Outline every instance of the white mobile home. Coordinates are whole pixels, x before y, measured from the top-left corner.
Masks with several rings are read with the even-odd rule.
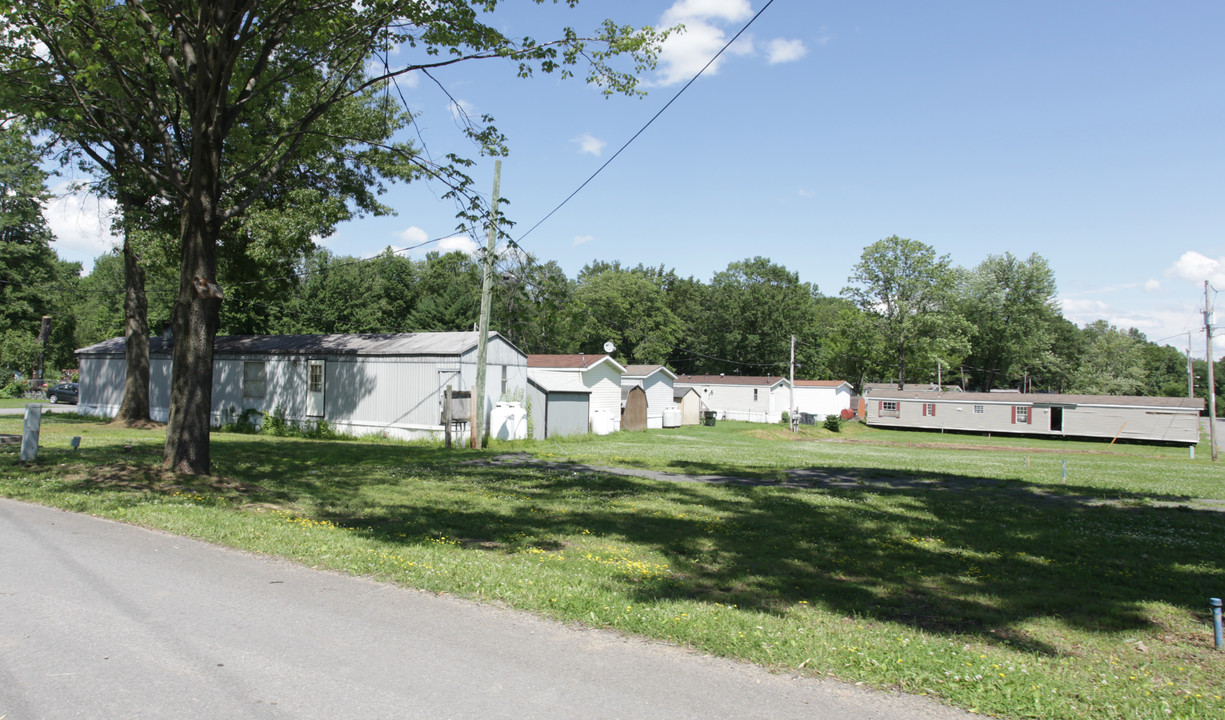
[[[334,430],[353,435],[380,434],[405,439],[440,437],[443,432],[442,407],[445,389],[471,393],[476,381],[477,332],[443,332],[439,333],[221,336],[215,338],[212,400],[214,424],[237,418],[250,409],[262,414],[281,412],[287,420],[300,423],[326,421]],[[126,373],[123,338],[116,338],[76,351],[80,364],[80,412],[102,416],[115,416],[121,403]],[[484,415],[487,421],[498,399],[526,399],[526,355],[496,333],[489,334]],[[163,421],[168,417],[172,358],[171,342],[161,338],[150,339],[150,401],[152,418]]]
[[[708,375],[679,375],[675,382],[675,389],[679,391],[691,388],[697,391],[706,410],[717,412],[720,419],[768,423],[781,422],[783,412],[788,409],[790,385],[787,379],[779,377]]]
[[[1200,435],[1199,416],[1205,404],[1202,399],[1158,397],[961,392],[948,394],[925,392],[875,390],[866,400],[867,423],[876,427],[909,428],[1127,440],[1175,443],[1192,445],[1198,443]]]
[[[541,354],[527,356],[528,376],[539,384],[545,386],[575,378],[589,391],[589,427],[597,434],[606,434],[620,429],[621,403],[621,377],[626,369],[607,355],[588,355],[584,354],[558,355]]]
[[[815,415],[820,422],[830,415],[839,415],[844,410],[850,409],[853,387],[849,382],[833,380],[795,380],[795,400],[797,412]]]

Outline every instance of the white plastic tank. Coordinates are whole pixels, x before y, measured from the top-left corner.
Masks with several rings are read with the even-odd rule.
[[[663,415],[665,411],[650,411],[649,409],[647,416],[647,429],[660,429],[664,427],[663,420]]]
[[[591,419],[592,429],[592,433],[598,435],[607,435],[619,429],[619,417],[614,418],[613,414],[609,410],[597,409],[592,411]]]
[[[495,405],[490,417],[490,431],[491,435],[501,440],[510,440],[527,439],[527,416],[526,411],[519,402],[500,402]]]
[[[664,410],[662,414],[662,424],[664,428],[671,428],[680,427],[682,424],[683,416],[680,407],[671,407]]]

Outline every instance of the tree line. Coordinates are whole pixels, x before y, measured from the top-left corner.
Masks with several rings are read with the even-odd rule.
[[[1098,321],[1080,328],[1058,311],[1055,276],[1044,257],[991,256],[974,268],[957,267],[925,243],[892,236],[867,246],[838,294],[825,294],[777,261],[759,256],[733,262],[706,282],[669,268],[596,261],[569,278],[556,262],[539,260],[514,249],[499,254],[490,325],[527,353],[601,353],[609,340],[620,363],[663,364],[680,374],[787,375],[794,334],[797,379],[846,379],[859,388],[870,381],[914,385],[940,382],[978,391],[1007,388],[1033,392],[1187,396],[1187,357],[1175,348],[1149,342],[1141,332]],[[219,317],[220,334],[326,334],[472,330],[479,318],[480,259],[460,252],[431,252],[417,260],[389,250],[365,260],[316,247],[260,276],[249,268],[224,270],[219,280],[226,293]],[[89,274],[78,278],[79,265],[55,261],[43,235],[40,271],[57,281],[21,286],[25,304],[6,303],[0,318],[5,333],[0,363],[29,369],[40,315],[52,314],[55,330],[47,345],[50,367],[74,367],[71,350],[124,334],[124,258],[121,250],[98,258]],[[176,270],[167,261],[146,266],[147,318],[154,335],[169,327],[177,286]],[[1197,397],[1204,397],[1206,366],[1197,360]]]
[[[540,39],[504,33],[497,0],[318,0],[312,3],[199,0],[0,0],[0,125],[5,179],[0,257],[0,367],[29,368],[35,348],[52,368],[71,364],[71,348],[121,333],[127,340],[127,384],[119,420],[134,423],[148,416],[148,336],[168,324],[174,329],[173,372],[163,465],[173,471],[208,474],[213,340],[218,332],[354,332],[467,329],[474,319],[476,267],[464,256],[440,254],[416,262],[392,255],[361,263],[318,250],[314,241],[353,216],[391,212],[377,199],[388,183],[428,181],[457,206],[459,224],[471,231],[500,221],[472,187],[470,154],[505,156],[509,144],[488,115],[460,119],[471,146],[430,153],[396,78],[425,76],[449,98],[441,73],[458,64],[488,63],[522,79],[537,73],[580,74],[605,95],[641,95],[640,75],[653,68],[669,29],[635,28],[606,20],[585,34],[565,26]],[[668,269],[594,263],[570,279],[555,265],[525,256],[503,257],[494,326],[527,351],[596,352],[610,339],[629,362],[664,362],[681,372],[782,373],[795,334],[800,376],[923,382],[946,368],[970,387],[998,387],[1020,382],[1036,388],[1157,392],[1170,383],[1123,359],[1145,355],[1145,340],[1107,326],[1077,329],[1053,312],[1053,279],[1044,291],[1040,259],[997,258],[992,266],[963,272],[923,244],[891,237],[869,247],[844,288],[828,297],[773,260],[753,258],[731,264],[706,283]],[[47,231],[36,210],[47,192],[40,167],[53,157],[95,179],[95,191],[115,201],[121,248],[82,278],[47,250]],[[31,327],[44,313],[55,317],[52,338],[31,343]],[[1111,354],[1096,367],[1098,343]]]

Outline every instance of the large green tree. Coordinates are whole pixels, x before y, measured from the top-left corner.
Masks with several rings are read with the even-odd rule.
[[[703,355],[700,364],[703,371],[756,375],[788,373],[791,337],[807,338],[812,336],[815,328],[817,287],[800,280],[798,274],[764,257],[759,256],[729,264],[727,268],[714,276],[706,294],[705,312],[700,337]],[[806,367],[816,365],[817,348],[813,345],[803,345],[797,348],[798,361]]]
[[[42,316],[51,314],[57,293],[56,288],[69,268],[60,264],[50,246],[52,235],[42,215],[42,205],[49,197],[46,187],[47,173],[41,169],[42,149],[32,141],[21,123],[11,118],[0,121],[0,342],[8,348],[0,353],[7,370],[29,374],[38,364],[30,359],[30,348],[37,346]]]
[[[0,12],[10,40],[0,55],[8,88],[3,95],[77,145],[112,176],[121,165],[136,168],[180,214],[180,287],[174,315],[174,373],[164,463],[171,470],[207,474],[210,464],[208,437],[211,402],[213,339],[219,326],[218,247],[227,229],[258,202],[281,172],[317,152],[321,128],[350,102],[380,103],[379,89],[398,74],[484,59],[510,59],[522,76],[536,69],[566,72],[581,60],[590,64],[590,77],[608,93],[635,91],[635,74],[615,71],[607,62],[615,54],[632,53],[638,70],[653,59],[654,35],[606,23],[596,37],[584,39],[568,29],[557,43],[510,39],[481,16],[497,7],[497,0],[391,0],[258,3],[253,0],[131,0],[120,5],[106,0],[0,0]],[[344,129],[344,145],[359,153],[401,153],[359,125]],[[469,186],[458,157],[453,165],[430,170],[462,196]],[[491,126],[476,126],[470,134],[491,152],[505,152],[501,137]],[[369,72],[370,60],[397,51],[411,59],[392,70]]]
[[[843,290],[843,295],[854,302],[874,321],[881,342],[893,358],[898,388],[903,389],[911,366],[933,367],[930,372],[917,373],[924,378],[935,374],[935,363],[942,363],[945,367],[956,366],[968,348],[969,325],[952,309],[956,276],[947,255],[938,256],[933,248],[923,243],[895,235],[872,244],[865,248],[849,279],[850,285]]]
[[[1109,324],[1104,319],[1089,324],[1084,328],[1085,350],[1080,363],[1072,375],[1070,392],[1080,394],[1107,395],[1139,395],[1145,386],[1145,356],[1143,339]]]
[[[624,362],[635,364],[663,364],[681,337],[682,323],[668,306],[665,291],[645,268],[625,269],[616,264],[587,266],[579,275],[573,297],[579,318],[579,351],[594,354],[602,353],[605,342],[612,342],[616,347],[615,356]]]
[[[973,329],[972,348],[962,363],[968,368],[972,387],[982,391],[1008,386],[1045,367],[1052,362],[1053,323],[1059,312],[1056,302],[1055,274],[1045,259],[1036,254],[1023,261],[1006,252],[1003,256],[991,255],[974,269],[961,274],[958,308]]]

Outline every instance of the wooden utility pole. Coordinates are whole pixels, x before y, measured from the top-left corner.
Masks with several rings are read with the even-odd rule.
[[[445,448],[449,450],[452,446],[452,386],[448,384],[445,390],[444,397],[443,420],[444,428]]]
[[[485,383],[486,379],[487,347],[491,307],[491,299],[493,276],[493,261],[497,236],[497,217],[500,187],[501,159],[495,162],[494,181],[490,213],[487,243],[483,266],[482,290],[478,332],[478,345],[476,385],[471,395],[474,403],[472,433],[473,449],[479,449],[482,445]]]
[[[1205,307],[1204,316],[1206,332],[1207,386],[1207,391],[1210,425],[1211,458],[1214,463],[1218,457],[1216,434],[1216,402],[1212,340],[1213,332],[1213,311],[1208,281],[1204,281],[1205,293]]]
[[[799,420],[795,400],[795,379],[794,375],[795,365],[795,336],[793,334],[790,340],[790,401],[789,423],[792,433],[798,432],[798,426]]]

